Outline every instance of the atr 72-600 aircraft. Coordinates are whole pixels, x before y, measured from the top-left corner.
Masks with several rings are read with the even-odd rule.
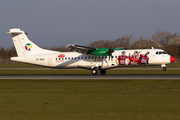
[[[11,34],[15,47],[18,57],[12,57],[11,60],[21,62],[38,65],[53,68],[57,68],[61,69],[66,68],[79,68],[88,69],[92,70],[92,74],[97,74],[99,69],[101,74],[106,74],[106,69],[111,69],[120,66],[126,66],[147,65],[161,65],[161,66],[165,72],[166,68],[166,65],[175,61],[173,57],[169,55],[161,49],[141,49],[131,50],[104,48],[96,48],[77,45],[71,44],[66,46],[69,47],[73,52],[61,52],[49,50],[46,50],[39,47],[28,39],[24,31],[21,30],[17,28],[15,29],[10,29],[10,32],[6,32]]]

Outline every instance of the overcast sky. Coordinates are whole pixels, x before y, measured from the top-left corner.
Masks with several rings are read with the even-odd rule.
[[[43,47],[50,46],[50,47],[71,44],[88,45],[89,43],[94,41],[103,39],[114,40],[120,37],[125,34],[132,35],[137,39],[141,36],[144,36],[146,38],[151,39],[152,35],[158,30],[163,31],[167,31],[180,34],[180,0],[0,0],[0,46],[5,48],[13,46],[13,43],[10,35],[5,33],[12,28],[19,28],[23,30],[28,33],[28,38],[38,45]]]

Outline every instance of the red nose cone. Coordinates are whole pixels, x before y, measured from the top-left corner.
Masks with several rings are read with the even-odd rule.
[[[170,59],[170,61],[171,63],[175,61],[175,58],[171,56]]]

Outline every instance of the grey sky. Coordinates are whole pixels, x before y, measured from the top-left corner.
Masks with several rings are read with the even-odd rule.
[[[132,35],[137,39],[141,36],[143,36],[150,39],[154,33],[158,30],[163,31],[167,31],[180,34],[179,27],[180,29],[180,0],[31,0],[27,1],[23,0],[0,0],[0,46],[7,48],[13,46],[12,40],[9,34],[5,34],[5,32],[8,32],[10,28],[20,28],[28,33],[28,38],[38,45],[43,47],[48,46],[57,46],[69,44],[73,44],[86,45],[93,41],[103,39],[114,40],[120,37],[125,34]]]

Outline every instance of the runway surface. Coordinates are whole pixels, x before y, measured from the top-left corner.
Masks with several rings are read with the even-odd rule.
[[[124,68],[115,68],[111,70],[162,70],[162,68],[161,67],[157,68],[149,68],[151,67],[147,68],[137,68],[128,67]],[[0,70],[53,70],[51,69],[53,68],[0,68]],[[60,69],[62,70],[83,70],[85,69],[77,68],[76,69]],[[180,68],[167,68],[167,70],[180,70]],[[61,70],[59,69],[53,69],[54,70]]]
[[[42,80],[40,79],[45,80],[69,80],[67,79],[76,80],[89,80],[87,79],[94,80],[98,80],[96,79],[100,80],[115,79],[119,79],[123,80],[127,79],[138,80],[143,80],[141,79],[146,80],[180,80],[180,75],[178,74],[172,75],[173,74],[169,75],[0,75],[0,79],[29,79]]]

